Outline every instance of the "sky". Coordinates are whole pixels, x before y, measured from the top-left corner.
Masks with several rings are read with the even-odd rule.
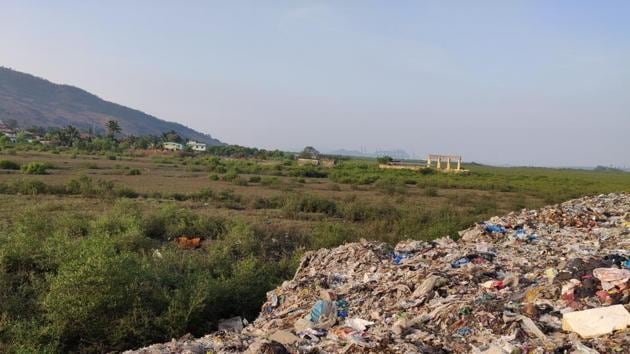
[[[626,0],[595,1],[580,0],[372,1],[260,1],[56,0],[1,0],[0,5],[0,65],[85,89],[110,101],[130,106],[169,121],[177,121],[231,144],[297,151],[309,144],[323,151],[338,149],[404,149],[416,158],[430,153],[463,155],[464,160],[497,164],[549,166],[581,166],[610,165],[630,167],[630,4]]]

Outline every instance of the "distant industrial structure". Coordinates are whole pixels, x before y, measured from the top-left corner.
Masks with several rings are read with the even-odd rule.
[[[456,161],[457,165],[455,171],[461,171],[461,163],[462,159],[461,156],[453,155],[439,155],[429,154],[427,158],[427,167],[430,168],[432,167],[432,162],[436,160],[436,169],[439,170],[441,169],[441,162],[446,161],[445,171],[449,171],[452,170],[451,165],[451,161]]]
[[[419,162],[408,162],[397,160],[392,160],[388,162],[379,164],[379,168],[386,169],[404,169],[416,171],[427,169],[434,169],[446,173],[465,173],[470,171],[462,169],[462,158],[458,155],[443,155],[429,154],[427,157],[426,164]],[[452,163],[457,163],[454,169]]]

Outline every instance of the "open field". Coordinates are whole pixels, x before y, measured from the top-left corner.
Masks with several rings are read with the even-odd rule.
[[[260,160],[145,153],[92,155],[76,152],[52,152],[4,150],[0,154],[4,167],[0,176],[0,352],[100,352],[130,348],[191,333],[199,336],[213,329],[218,319],[240,314],[251,319],[258,311],[265,292],[291,276],[298,258],[305,250],[333,246],[362,238],[383,240],[392,243],[402,239],[430,239],[446,235],[457,237],[457,231],[491,216],[525,208],[534,208],[583,195],[620,191],[630,192],[630,173],[532,168],[497,168],[469,164],[470,176],[378,169],[375,161],[342,160],[332,169],[298,166],[292,159]],[[173,240],[180,236],[199,236],[204,239],[199,249],[182,249]]]

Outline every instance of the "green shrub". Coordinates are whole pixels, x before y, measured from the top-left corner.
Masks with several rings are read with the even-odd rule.
[[[249,177],[249,182],[252,183],[260,183],[261,181],[261,176],[256,175]]]
[[[184,235],[191,236],[201,236],[207,239],[216,239],[226,231],[226,225],[223,219],[195,214],[185,209],[178,208],[174,205],[168,205],[155,212],[149,214],[144,223],[145,234],[149,237],[153,239],[165,240]]]
[[[0,160],[0,169],[14,170],[18,170],[20,169],[20,165],[17,163],[13,161],[7,160]]]
[[[95,182],[89,177],[85,175],[81,175],[79,178],[73,179],[69,181],[66,185],[64,189],[66,193],[71,194],[78,194],[86,196],[100,196],[104,197],[112,195],[114,188],[114,183],[111,181],[102,180],[98,180]]]
[[[313,166],[297,166],[289,169],[289,175],[295,177],[323,178],[326,178],[328,175],[328,171],[319,167]]]
[[[115,191],[117,197],[126,198],[137,198],[141,195],[129,187],[122,187]]]
[[[283,208],[285,215],[292,217],[297,217],[300,212],[309,213],[322,213],[328,215],[334,215],[337,211],[337,206],[335,202],[330,200],[312,195],[304,194],[306,195],[292,195],[286,199]]]
[[[197,201],[205,201],[213,199],[215,196],[214,192],[209,188],[205,188],[195,193],[192,193],[190,196],[191,199]]]
[[[436,173],[436,170],[433,169],[428,167],[424,167],[419,170],[419,173],[423,175],[432,175]]]
[[[261,179],[261,184],[264,186],[278,186],[280,183],[280,179],[274,176],[263,176]]]
[[[50,165],[44,163],[36,162],[31,162],[29,163],[21,166],[21,171],[26,174],[36,174],[40,175],[47,174],[47,169],[50,168]]]
[[[134,168],[130,169],[127,173],[127,175],[141,175],[141,171],[140,170],[136,168]]]
[[[25,180],[19,179],[2,185],[2,189],[4,189],[4,192],[13,194],[16,193],[20,194],[31,195],[44,194],[49,192],[49,186],[45,183],[41,181],[35,180]]]
[[[391,177],[385,177],[379,179],[375,184],[376,189],[380,190],[382,192],[390,195],[399,194],[405,194],[407,190],[406,184],[400,179]]]
[[[316,249],[334,247],[344,243],[356,241],[357,238],[355,230],[350,226],[337,223],[325,222],[321,222],[316,226],[310,239],[311,241],[311,248]]]
[[[229,171],[223,175],[222,178],[225,181],[229,182],[233,181],[239,177],[238,173],[237,173],[234,171]]]
[[[258,196],[253,198],[250,203],[250,207],[254,209],[276,209],[280,208],[284,205],[284,201],[282,197],[278,196],[269,198],[263,197]]]
[[[95,193],[95,190],[93,186],[92,180],[89,176],[82,175],[77,179],[73,179],[69,181],[66,185],[66,191],[71,194],[76,194],[91,195]]]
[[[219,176],[216,174],[210,174],[208,177],[210,181],[217,181],[219,180]]]

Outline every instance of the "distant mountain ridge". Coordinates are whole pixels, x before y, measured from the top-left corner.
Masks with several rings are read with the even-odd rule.
[[[57,84],[41,78],[4,67],[0,67],[0,120],[15,119],[21,128],[27,128],[32,126],[51,127],[64,127],[68,125],[72,125],[86,131],[94,127],[101,132],[107,120],[117,120],[125,135],[160,135],[164,132],[173,130],[181,136],[206,143],[210,145],[224,145],[220,141],[207,134],[196,131],[179,123],[165,121],[140,111],[104,100],[95,95],[74,86]]]

